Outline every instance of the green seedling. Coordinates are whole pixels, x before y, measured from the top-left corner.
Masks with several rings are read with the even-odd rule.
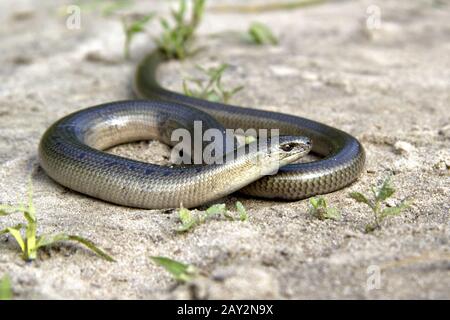
[[[246,221],[248,220],[248,216],[247,212],[245,208],[240,201],[237,201],[236,203],[236,207],[238,214],[239,212],[239,217],[240,221]]]
[[[145,25],[154,17],[154,13],[153,13],[146,15],[141,18],[130,23],[129,23],[124,19],[122,19],[122,23],[125,34],[124,51],[124,55],[126,59],[130,59],[130,47],[132,39],[139,33],[141,33],[145,31]]]
[[[175,280],[182,283],[190,282],[200,274],[196,267],[176,261],[166,257],[154,256],[151,258],[153,262],[159,266],[163,267],[166,271],[170,273]]]
[[[173,21],[169,22],[169,20],[164,18],[159,19],[163,30],[163,32],[160,38],[156,39],[157,44],[161,52],[169,59],[183,59],[192,54],[193,52],[190,47],[194,34],[202,19],[205,7],[205,0],[192,0],[192,10],[190,20],[186,19],[187,13],[187,0],[180,0],[178,10],[171,10],[171,17]]]
[[[227,64],[221,64],[217,67],[205,68],[197,65],[196,68],[205,76],[202,78],[188,78],[183,80],[183,91],[185,95],[205,99],[210,101],[227,103],[231,98],[234,95],[239,91],[243,89],[243,86],[239,86],[227,91],[223,86],[222,81],[223,72],[230,66]],[[189,83],[195,84],[195,88],[191,88],[188,84]]]
[[[11,286],[11,281],[8,275],[4,275],[0,280],[0,301],[3,300],[11,300],[13,297]]]
[[[406,208],[410,205],[410,201],[407,199],[403,200],[400,204],[392,207],[387,207],[383,202],[394,194],[395,190],[391,184],[389,177],[384,180],[380,186],[372,186],[371,189],[372,197],[370,199],[361,193],[357,192],[353,192],[349,194],[351,198],[360,203],[363,203],[369,206],[372,210],[374,214],[374,222],[369,224],[365,227],[366,232],[371,232],[379,228],[383,220],[388,217],[398,215],[402,210]]]
[[[91,241],[76,235],[71,235],[62,233],[51,235],[45,234],[38,236],[37,233],[37,224],[36,211],[32,201],[32,194],[33,196],[31,181],[30,181],[28,189],[28,205],[20,204],[18,206],[0,205],[0,214],[3,215],[9,214],[17,212],[22,212],[27,223],[22,223],[0,230],[0,235],[9,234],[14,237],[21,249],[23,259],[27,261],[31,261],[36,259],[38,250],[51,245],[64,241],[72,241],[80,243],[101,257],[109,261],[114,261],[114,259],[96,246]]]
[[[278,44],[278,40],[274,35],[268,26],[258,22],[255,22],[250,25],[248,32],[250,38],[253,43],[260,45],[264,45],[269,44],[274,45]]]
[[[311,215],[321,220],[330,219],[337,220],[341,219],[341,216],[338,210],[334,208],[328,207],[326,200],[322,197],[318,197],[318,198],[313,197],[309,199],[310,205],[310,209],[309,211]]]
[[[185,208],[181,207],[178,212],[180,221],[182,225],[176,230],[179,232],[185,232],[189,231],[194,228],[194,227],[204,223],[211,218],[216,216],[223,217],[228,220],[233,221],[239,220],[241,221],[245,221],[248,219],[248,215],[242,203],[238,201],[236,204],[237,213],[239,214],[239,218],[236,218],[227,211],[225,204],[217,204],[213,205],[204,211],[200,211],[194,210],[193,212]]]

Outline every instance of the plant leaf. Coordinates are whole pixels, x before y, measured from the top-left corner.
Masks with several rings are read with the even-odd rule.
[[[10,233],[8,229],[9,228],[4,228],[6,229],[0,230],[0,235],[6,234]],[[19,229],[21,229],[26,226],[23,224],[18,224],[15,226],[10,228]]]
[[[163,18],[160,18],[160,23],[163,28],[163,29],[167,30],[170,28],[169,21],[168,23],[167,19]]]
[[[182,206],[181,207],[178,212],[179,214],[179,218],[182,223],[181,227],[176,230],[179,232],[185,232],[189,230],[195,225],[198,223],[197,219],[193,217],[190,211]]]
[[[253,42],[260,45],[267,44],[272,44],[274,45],[278,43],[278,40],[267,26],[263,24],[258,22],[255,22],[250,25],[248,32]]]
[[[109,255],[99,248],[91,241],[82,237],[75,235],[70,235],[63,233],[59,234],[51,235],[43,235],[39,237],[37,243],[37,247],[40,248],[54,244],[58,242],[65,241],[72,241],[77,242],[83,245],[98,255],[106,260],[112,262],[116,261]]]
[[[27,197],[28,195],[28,209],[26,210],[31,219],[33,219],[35,222],[36,220],[35,213],[35,209],[33,203],[33,188],[31,176],[30,176],[28,184]]]
[[[197,0],[193,2],[193,7],[190,21],[186,20],[187,5],[186,0],[180,0],[178,7],[179,8],[171,10],[171,19],[173,23],[172,26],[167,19],[161,18],[160,22],[164,31],[158,40],[157,38],[158,49],[168,58],[184,59],[187,55],[192,54],[189,49],[189,45],[194,35],[194,33],[201,20],[203,13],[205,0]]]
[[[407,208],[410,204],[411,203],[407,200],[403,200],[399,205],[392,207],[385,208],[381,213],[380,215],[382,219],[389,216],[394,216],[399,214],[403,209]]]
[[[192,216],[190,210],[183,207],[182,206],[179,210],[178,215],[179,213],[179,217],[182,223],[185,224],[191,221],[192,221]]]
[[[182,83],[183,93],[188,96],[193,96],[193,94],[191,90],[189,88],[187,84],[187,80],[185,78]]]
[[[204,80],[200,79],[186,78],[183,81],[183,90],[185,94],[199,98],[204,99],[215,102],[227,102],[234,94],[243,89],[243,86],[239,86],[232,89],[228,91],[224,89],[221,83],[222,76],[223,72],[230,66],[228,64],[222,63],[217,67],[205,68],[198,65],[194,66],[209,79]],[[199,90],[191,90],[188,85],[188,82],[192,82],[197,86]]]
[[[325,198],[321,197],[319,197],[317,202],[319,207],[321,207],[325,209],[326,209],[327,205]]]
[[[247,221],[248,219],[248,215],[246,210],[242,203],[239,201],[236,202],[236,207],[239,214],[239,217],[241,221]]]
[[[188,231],[194,227],[197,223],[198,222],[197,219],[193,219],[184,224],[175,231],[182,233]]]
[[[209,91],[211,92],[207,92],[202,98],[206,98],[208,100],[212,102],[218,102],[222,101],[220,95],[213,91]]]
[[[325,213],[325,218],[336,220],[340,220],[341,219],[341,215],[339,211],[335,208],[326,208]]]
[[[390,177],[386,178],[380,188],[376,193],[376,201],[380,202],[385,200],[390,197],[395,193],[395,189],[392,186],[390,182]]]
[[[337,209],[333,208],[329,208],[327,205],[326,199],[324,197],[320,197],[316,198],[314,197],[310,199],[310,201],[311,206],[309,212],[314,216],[321,220],[329,219],[338,220],[341,218],[340,212]]]
[[[11,300],[13,296],[11,286],[11,281],[8,275],[4,275],[0,280],[0,300]]]
[[[128,25],[125,20],[126,19],[122,19],[123,28],[125,32],[124,52],[125,58],[129,59],[130,53],[130,44],[132,40],[136,34],[145,31],[144,27],[155,15],[155,13],[151,13],[147,15],[146,15],[140,19],[136,21],[135,21]]]
[[[24,252],[24,256],[25,260],[32,260],[36,259],[36,254],[37,250],[36,243],[37,221],[35,213],[35,209],[32,201],[33,193],[32,189],[31,178],[30,180],[28,190],[28,208],[23,210],[24,216],[28,223],[26,226],[25,236],[26,234],[25,241],[26,243]]]
[[[364,203],[370,205],[371,205],[370,201],[361,193],[357,192],[353,192],[349,194],[350,197],[356,201],[360,203]]]
[[[192,15],[192,17],[191,28],[195,29],[197,27],[201,20],[202,19],[205,7],[206,0],[194,0]]]
[[[144,30],[145,25],[152,19],[155,17],[155,13],[150,13],[137,20],[130,25],[128,29],[130,33],[131,32],[134,33],[143,32]]]
[[[172,275],[174,279],[178,281],[183,283],[188,282],[195,278],[198,274],[197,270],[194,266],[176,261],[166,257],[156,256],[150,257],[154,263],[162,267]]]
[[[238,86],[234,88],[229,91],[224,91],[227,95],[228,96],[230,97],[234,95],[238,92],[244,89],[244,86]]]
[[[311,206],[316,209],[318,208],[318,202],[317,198],[313,197],[312,196],[309,200]]]
[[[0,235],[9,233],[10,234],[13,236],[19,245],[23,253],[25,250],[25,243],[20,232],[23,227],[25,227],[25,225],[21,224],[19,224],[13,227],[8,227],[5,229],[0,231]]]
[[[95,253],[106,260],[111,262],[115,262],[115,259],[99,248],[91,241],[89,240],[76,235],[68,235],[68,240],[74,241],[79,243],[82,244]]]
[[[52,235],[44,234],[38,237],[37,239],[36,246],[38,249],[44,247],[51,245],[57,242],[62,241],[68,240],[68,236],[66,234],[60,233],[62,234],[58,234]]]
[[[205,212],[206,214],[206,218],[216,215],[221,215],[226,213],[227,212],[225,204],[215,204],[208,208]]]

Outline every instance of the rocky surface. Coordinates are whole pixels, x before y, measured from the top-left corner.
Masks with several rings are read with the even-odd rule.
[[[196,42],[205,50],[185,61],[168,63],[160,71],[160,80],[166,87],[181,90],[181,77],[193,74],[195,63],[208,66],[224,61],[231,65],[223,81],[231,86],[246,85],[231,101],[239,105],[294,114],[317,120],[342,129],[358,137],[366,149],[368,158],[366,170],[360,180],[348,188],[325,196],[329,203],[340,210],[343,219],[321,221],[308,214],[308,201],[278,202],[258,200],[232,195],[223,200],[231,209],[238,198],[246,207],[250,217],[246,223],[214,219],[183,235],[174,231],[180,225],[175,211],[131,209],[110,204],[68,190],[50,180],[37,163],[37,145],[45,129],[57,119],[75,110],[108,101],[133,98],[131,80],[136,63],[155,46],[152,39],[160,33],[156,22],[133,40],[131,61],[124,61],[122,56],[124,36],[118,16],[105,17],[87,8],[82,8],[81,29],[67,29],[65,8],[54,1],[2,0],[0,4],[1,35],[0,52],[0,203],[16,203],[25,197],[27,177],[32,174],[40,233],[68,232],[89,238],[116,257],[117,263],[108,263],[76,245],[67,244],[46,250],[35,263],[21,261],[18,247],[11,237],[0,236],[0,275],[7,273],[11,276],[15,298],[24,298],[288,298],[450,298],[450,173],[450,7],[446,1],[377,1],[375,9],[370,1],[340,1],[294,10],[247,14],[207,11]],[[396,191],[392,204],[410,196],[415,202],[400,215],[384,221],[381,229],[367,235],[363,227],[374,219],[368,208],[348,198],[349,191],[367,191],[370,185],[392,173]],[[163,269],[152,264],[149,257],[155,254],[194,264],[206,274],[188,285],[177,285]],[[117,147],[112,152],[152,162],[164,163],[168,149],[157,142],[143,142]],[[253,20],[269,24],[280,39],[280,45],[264,47],[252,45],[241,36]],[[136,1],[136,5],[122,13],[129,14],[154,10],[167,15],[167,2],[149,5],[147,1]],[[20,214],[0,218],[0,229],[22,221]]]

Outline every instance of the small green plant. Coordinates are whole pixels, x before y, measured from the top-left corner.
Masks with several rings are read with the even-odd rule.
[[[248,215],[246,210],[242,203],[239,201],[236,202],[236,207],[238,214],[239,212],[239,217],[240,221],[247,221],[248,219]]]
[[[241,221],[245,221],[248,219],[248,215],[242,203],[238,201],[236,204],[237,213],[239,214],[239,218],[235,218],[233,215],[229,214],[226,208],[226,204],[216,204],[210,207],[204,211],[198,211],[196,210],[193,212],[185,208],[181,207],[178,212],[180,220],[182,224],[177,230],[179,232],[186,232],[192,229],[196,226],[205,223],[209,219],[215,216],[221,216],[231,221],[239,220]]]
[[[191,281],[199,275],[199,272],[197,268],[191,265],[182,263],[171,259],[166,257],[156,256],[150,257],[154,263],[162,267],[171,274],[174,279],[179,282],[184,283]]]
[[[349,194],[351,198],[360,203],[363,203],[369,206],[372,210],[374,214],[374,222],[369,224],[365,227],[366,232],[371,232],[379,228],[383,220],[388,217],[398,215],[401,211],[409,206],[410,202],[408,199],[403,200],[400,204],[392,207],[387,207],[383,202],[394,194],[395,190],[391,184],[390,177],[387,177],[381,184],[380,186],[372,186],[371,189],[372,195],[371,199],[370,199],[361,193],[357,192],[353,192]]]
[[[11,300],[13,297],[11,286],[11,281],[8,275],[4,275],[0,280],[0,301],[3,300]]]
[[[125,34],[124,51],[124,55],[126,59],[130,59],[130,48],[131,42],[135,35],[137,35],[137,34],[145,31],[145,25],[154,17],[154,13],[149,13],[151,14],[146,15],[141,18],[130,23],[127,23],[126,19],[124,18],[122,19],[122,23]]]
[[[328,207],[326,200],[322,197],[313,197],[309,199],[310,205],[310,211],[309,209],[310,214],[317,218],[321,220],[329,219],[338,220],[342,217],[341,216],[338,210],[334,208]]]
[[[278,44],[278,40],[274,35],[268,26],[258,22],[255,22],[251,24],[249,28],[248,33],[252,42],[259,45],[271,44],[274,45]]]
[[[234,95],[239,91],[243,89],[243,86],[239,86],[234,88],[230,90],[225,89],[222,84],[222,76],[224,72],[229,66],[228,64],[221,64],[217,67],[213,67],[205,69],[197,65],[196,68],[204,74],[204,76],[208,78],[206,81],[204,78],[189,78],[183,80],[183,90],[185,95],[191,96],[203,99],[206,99],[210,101],[227,103],[231,98]],[[188,82],[192,83],[197,87],[194,89],[189,87]]]
[[[0,231],[0,235],[7,234],[12,235],[19,245],[23,254],[24,260],[31,261],[36,259],[38,250],[62,241],[74,241],[83,245],[101,257],[109,261],[114,261],[114,259],[96,246],[91,241],[76,235],[71,235],[62,233],[51,235],[45,234],[37,237],[37,224],[36,211],[32,201],[32,190],[31,179],[30,181],[28,191],[28,205],[20,204],[18,206],[0,205],[0,213],[2,216],[16,212],[22,212],[27,223],[25,224],[21,223],[11,227],[8,227]],[[23,236],[22,230],[26,230]]]
[[[161,18],[160,22],[163,29],[163,32],[160,38],[156,39],[157,44],[159,48],[168,59],[183,59],[193,53],[190,48],[191,43],[195,32],[202,19],[205,7],[205,0],[192,0],[192,9],[191,16],[189,20],[186,19],[187,11],[187,0],[180,0],[178,10],[171,10],[171,16],[174,23],[170,23],[166,18]]]

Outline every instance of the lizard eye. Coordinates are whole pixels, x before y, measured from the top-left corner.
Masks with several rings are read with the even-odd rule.
[[[298,144],[294,143],[286,143],[288,144],[284,144],[280,146],[281,149],[286,152],[292,151],[297,145],[298,147]]]

